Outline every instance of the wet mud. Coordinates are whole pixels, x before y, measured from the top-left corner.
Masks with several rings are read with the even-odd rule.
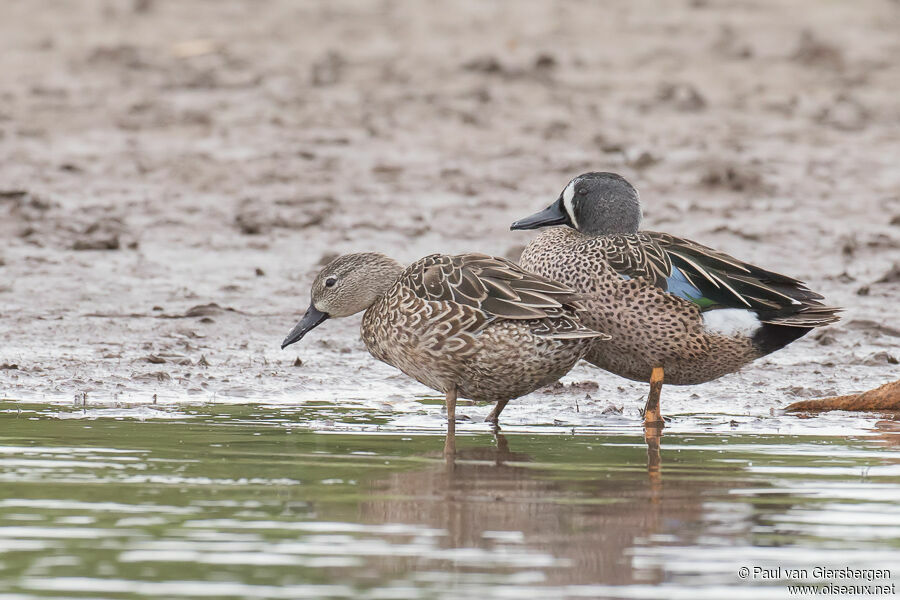
[[[786,412],[799,412],[803,411],[814,412],[837,410],[858,411],[887,411],[900,412],[900,379],[859,394],[795,402],[786,408]]]
[[[312,274],[338,252],[378,249],[406,263],[431,252],[479,251],[515,257],[532,234],[508,231],[509,223],[549,203],[572,176],[588,170],[615,170],[633,181],[643,196],[646,229],[670,231],[803,280],[845,309],[844,320],[718,381],[688,388],[664,387],[662,411],[691,423],[701,413],[718,427],[792,428],[799,420],[782,421],[778,412],[792,401],[861,392],[897,378],[900,355],[900,168],[900,64],[900,5],[886,1],[843,3],[754,1],[728,6],[708,2],[458,3],[450,10],[419,2],[194,2],[85,0],[38,11],[29,1],[9,0],[0,9],[0,234],[0,393],[4,398],[121,406],[185,401],[299,403],[325,399],[389,409],[396,423],[439,424],[441,411],[428,390],[368,356],[358,337],[358,318],[326,323],[301,344],[282,352],[278,344],[305,308]],[[645,388],[581,364],[558,386],[512,402],[502,416],[515,424],[636,426]],[[477,423],[491,408],[461,405],[459,413]],[[855,424],[829,416],[826,427]]]

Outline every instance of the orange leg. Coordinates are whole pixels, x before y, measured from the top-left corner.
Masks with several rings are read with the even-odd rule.
[[[664,371],[662,367],[654,367],[650,379],[650,391],[647,400],[644,412],[644,427],[664,427],[664,423],[661,415],[660,406],[660,396],[664,378]]]
[[[445,459],[452,462],[456,452],[455,433],[455,412],[457,396],[457,391],[455,386],[446,393],[445,403],[447,412],[447,433],[445,441],[444,454]]]

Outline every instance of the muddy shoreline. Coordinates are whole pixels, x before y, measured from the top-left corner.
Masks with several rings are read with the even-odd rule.
[[[549,203],[572,176],[587,170],[616,170],[631,180],[643,195],[646,229],[669,231],[805,280],[831,303],[847,307],[842,321],[715,383],[665,390],[663,412],[766,416],[798,399],[856,393],[896,379],[900,357],[900,173],[899,6],[886,0],[852,4],[748,2],[726,8],[707,2],[667,3],[457,3],[451,12],[414,2],[245,2],[85,1],[37,11],[25,0],[4,3],[0,33],[0,236],[0,396],[13,400],[112,403],[340,401],[395,405],[437,416],[440,408],[415,401],[431,392],[367,355],[358,337],[358,321],[330,322],[299,347],[281,352],[278,344],[308,302],[308,285],[318,265],[340,251],[380,250],[406,263],[431,252],[477,251],[514,256],[531,234],[508,231],[509,222]],[[634,419],[645,387],[581,365],[566,380],[592,387],[543,390],[510,405],[504,415],[515,422],[604,419],[610,404]]]

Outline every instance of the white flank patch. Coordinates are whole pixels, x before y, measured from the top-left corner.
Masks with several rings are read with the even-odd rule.
[[[702,318],[707,332],[727,336],[751,336],[761,327],[761,323],[755,313],[750,310],[735,308],[713,310],[703,313]]]
[[[577,229],[578,225],[574,212],[573,205],[573,201],[577,179],[572,179],[563,192],[563,200],[564,206],[575,228]]]

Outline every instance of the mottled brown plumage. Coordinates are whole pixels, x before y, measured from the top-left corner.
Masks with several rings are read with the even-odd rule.
[[[362,339],[373,356],[393,366],[426,385],[450,396],[500,403],[492,415],[494,421],[506,402],[559,379],[582,357],[593,340],[609,339],[605,334],[585,327],[580,321],[581,307],[572,289],[524,270],[508,260],[478,254],[430,255],[405,268],[379,253],[342,255],[323,269],[314,282],[310,309],[283,345],[296,342],[308,331],[329,316],[346,316],[365,309],[361,327]]]
[[[737,370],[749,362],[784,346],[813,329],[837,321],[838,309],[821,304],[822,297],[797,280],[755,266],[692,241],[664,233],[638,230],[641,214],[637,191],[621,177],[608,173],[589,173],[571,180],[555,203],[541,212],[513,224],[513,229],[528,229],[550,225],[568,225],[545,230],[526,247],[521,259],[522,267],[562,283],[581,293],[585,309],[582,321],[588,326],[611,334],[611,341],[593,346],[585,358],[593,364],[627,378],[647,382],[656,368],[656,403],[664,372],[665,383],[694,384],[708,381]]]
[[[521,259],[522,266],[548,277],[557,278],[583,293],[582,300],[585,310],[583,321],[589,326],[601,328],[614,338],[602,346],[592,347],[584,358],[593,364],[631,380],[650,382],[652,368],[662,366],[665,370],[665,382],[675,384],[695,384],[708,381],[732,372],[766,353],[748,336],[721,335],[707,331],[703,323],[701,307],[693,302],[667,292],[661,263],[649,259],[619,252],[621,248],[640,249],[639,240],[633,238],[630,245],[624,239],[591,238],[569,228],[554,228],[540,234],[526,247]],[[661,250],[657,244],[647,246],[655,252]],[[650,237],[642,232],[642,237],[649,242]]]

